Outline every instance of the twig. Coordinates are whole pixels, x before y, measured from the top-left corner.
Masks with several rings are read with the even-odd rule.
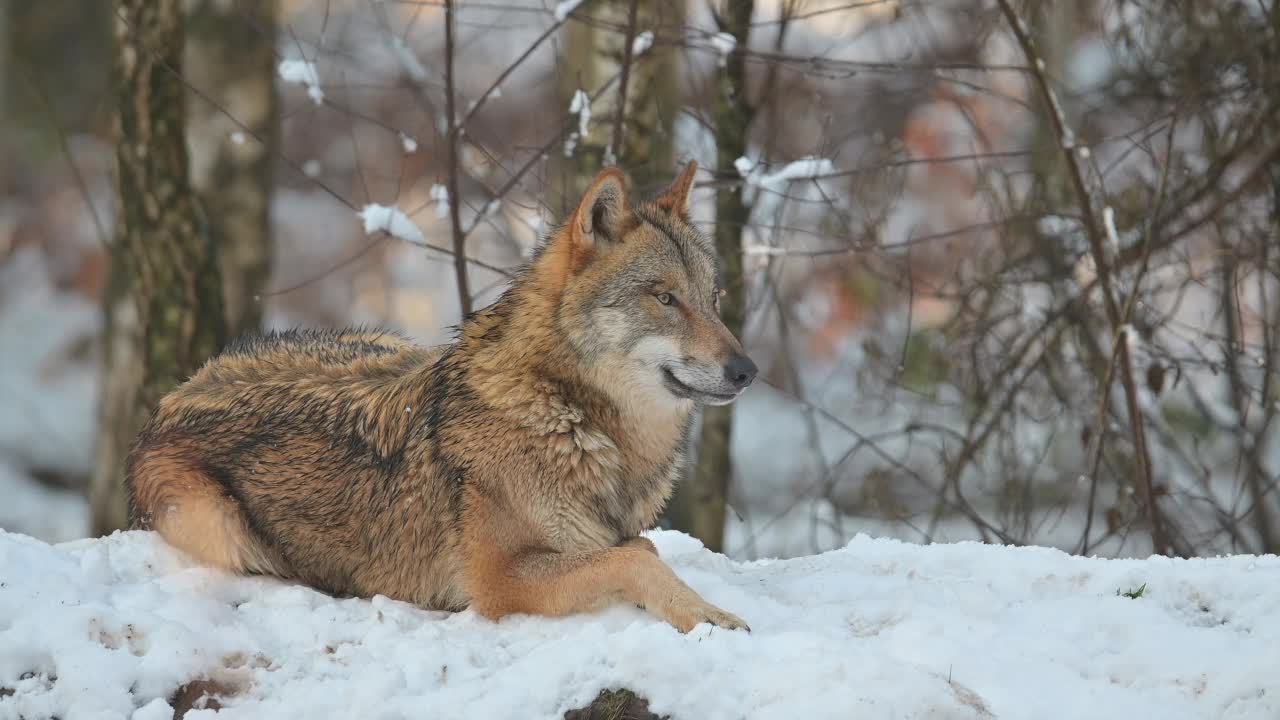
[[[557,142],[561,142],[565,134],[576,120],[576,114],[567,114],[562,118],[560,128],[546,142],[535,150],[524,164],[513,173],[509,177],[499,189],[493,193],[489,201],[501,200],[515,188],[526,174],[546,155]],[[620,74],[615,74],[605,82],[589,97],[593,102],[610,89],[619,78]]]
[[[1049,111],[1049,117],[1079,205],[1083,223],[1097,269],[1097,276],[1114,342],[1119,344],[1120,374],[1131,424],[1139,482],[1146,506],[1154,551],[1160,554],[1169,554],[1169,545],[1156,503],[1150,460],[1130,357],[1128,334],[1133,331],[1125,325],[1113,289],[1110,264],[1102,227],[1094,213],[1092,200],[1077,158],[1074,135],[1067,125],[1065,115],[1045,73],[1044,61],[1037,52],[1027,27],[1008,0],[997,0],[1002,12],[1029,66],[1029,71]]]
[[[1121,344],[1116,343],[1105,372],[1097,422],[1098,437],[1090,472],[1090,488],[1086,507],[1085,526],[1082,535],[1080,554],[1087,555],[1089,550],[1099,471],[1101,464],[1106,434],[1105,430],[1106,410],[1109,404],[1109,394],[1106,389],[1111,386]],[[1137,300],[1141,282],[1148,269],[1154,233],[1153,222],[1144,233],[1144,250],[1142,263],[1122,315],[1127,324]],[[1172,162],[1174,137],[1177,123],[1174,115],[1167,128],[1166,157],[1156,194],[1156,203],[1153,216],[1158,215],[1164,201],[1169,173]]]
[[[487,103],[495,89],[499,88],[504,81],[546,40],[554,35],[554,34],[565,21],[557,21],[549,27],[514,61],[503,70],[469,110],[459,125],[466,127],[477,112]]]
[[[461,224],[461,197],[459,189],[458,127],[455,112],[454,43],[454,0],[445,0],[445,68],[447,132],[446,137],[447,144],[448,170],[447,186],[449,195],[449,210],[453,244],[455,273],[461,313],[464,320],[471,312],[472,300],[468,281],[465,254],[466,235]]]
[[[611,144],[613,158],[622,158],[628,87],[630,78],[630,72],[634,51],[633,47],[636,32],[638,5],[639,0],[630,0],[627,29],[624,40],[623,51],[623,59],[620,74],[618,101],[618,105]]]

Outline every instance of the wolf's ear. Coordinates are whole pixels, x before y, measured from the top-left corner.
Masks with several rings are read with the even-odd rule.
[[[674,216],[682,219],[687,217],[689,196],[691,191],[698,166],[696,160],[690,160],[681,173],[669,187],[653,201],[656,206]]]
[[[585,194],[570,220],[568,232],[572,248],[573,269],[577,269],[598,249],[620,241],[628,229],[629,224],[634,223],[634,217],[626,195],[624,176],[617,168],[608,168],[598,174]]]

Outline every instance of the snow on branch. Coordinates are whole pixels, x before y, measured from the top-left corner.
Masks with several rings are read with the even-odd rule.
[[[578,132],[581,137],[585,137],[588,133],[591,116],[591,98],[584,90],[576,90],[569,107],[569,113],[578,113],[578,118],[579,128]]]
[[[737,39],[733,34],[726,32],[719,32],[709,38],[712,46],[717,52],[719,56],[718,63],[720,67],[725,67],[728,58],[733,52],[737,44]]]
[[[638,56],[644,53],[652,47],[654,40],[654,33],[651,31],[644,31],[636,36],[633,40],[632,45],[632,56]]]
[[[553,14],[557,22],[564,22],[568,17],[584,0],[564,0],[556,5]]]
[[[358,214],[363,223],[365,233],[369,235],[382,231],[387,233],[394,237],[418,244],[425,244],[425,238],[420,229],[400,210],[394,207],[376,204],[367,204]]]
[[[578,117],[578,131],[571,134],[566,138],[564,151],[565,157],[572,157],[574,151],[579,140],[587,137],[591,118],[591,98],[583,89],[577,89],[574,94],[569,105],[569,113],[576,113]]]
[[[811,156],[807,156],[791,162],[771,173],[763,173],[755,162],[745,157],[738,158],[734,165],[740,176],[750,185],[758,186],[773,191],[781,191],[788,182],[799,180],[815,180],[835,172],[832,160]]]
[[[450,195],[447,187],[438,183],[431,186],[430,191],[430,196],[434,202],[436,207],[436,217],[442,219],[448,217],[450,213]]]
[[[325,97],[324,93],[320,86],[319,76],[315,64],[310,61],[298,59],[287,59],[280,62],[278,66],[278,74],[283,81],[290,83],[304,85],[313,102],[317,105],[323,104]]]

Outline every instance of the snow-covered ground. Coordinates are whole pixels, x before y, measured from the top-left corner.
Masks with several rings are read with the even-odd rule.
[[[744,617],[754,628],[751,634],[701,626],[685,636],[635,608],[623,607],[566,619],[515,617],[494,624],[475,615],[429,612],[385,599],[338,599],[269,578],[240,578],[194,566],[149,533],[128,533],[52,546],[21,535],[0,533],[0,718],[171,718],[167,702],[184,683],[208,678],[231,690],[217,718],[556,718],[589,702],[602,688],[628,687],[650,700],[651,711],[674,718],[1198,718],[1280,718],[1280,558],[1240,556],[1205,560],[1106,560],[1078,558],[1048,549],[1015,549],[971,544],[920,546],[859,536],[843,549],[799,559],[734,563],[676,532],[650,535],[677,572],[711,601]],[[1146,585],[1136,600],[1116,594]],[[208,709],[190,712],[188,718],[215,717]]]

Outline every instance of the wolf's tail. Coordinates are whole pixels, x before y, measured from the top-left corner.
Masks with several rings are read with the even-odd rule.
[[[283,561],[251,528],[242,506],[224,487],[194,464],[179,446],[152,445],[135,448],[130,454],[127,465],[126,484],[129,492],[131,524],[134,529],[154,529],[169,543],[203,563],[236,572],[285,575]]]

